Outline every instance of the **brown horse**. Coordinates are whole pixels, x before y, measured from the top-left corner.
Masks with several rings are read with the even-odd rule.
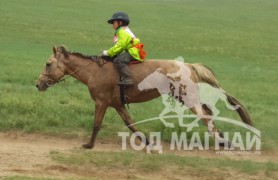
[[[53,53],[48,60],[44,69],[37,82],[36,86],[39,91],[44,91],[53,84],[60,82],[63,78],[71,76],[77,79],[83,83],[88,87],[91,97],[95,102],[95,110],[93,130],[89,143],[83,145],[84,148],[93,148],[94,146],[97,134],[100,129],[106,111],[109,106],[115,108],[125,123],[132,132],[137,132],[137,130],[134,126],[131,117],[121,102],[119,86],[116,84],[119,80],[119,76],[114,67],[112,62],[107,61],[101,57],[96,57],[86,56],[79,53],[69,52],[63,45],[58,47],[53,47]],[[176,62],[172,60],[149,60],[142,63],[131,65],[129,67],[132,73],[134,84],[133,86],[126,87],[125,93],[126,93],[128,103],[138,103],[148,101],[158,97],[161,95],[157,89],[139,90],[138,84],[149,75],[158,69],[166,73],[173,73],[178,72],[179,68]],[[183,64],[192,72],[190,77],[193,82],[203,82],[219,88],[219,84],[211,70],[200,64]],[[226,93],[229,103],[234,106],[239,105],[241,106],[236,110],[244,123],[251,125],[251,120],[245,108],[233,97],[227,94]],[[205,105],[200,104],[200,107],[203,114],[208,116],[202,116],[203,122],[208,126],[210,121],[210,117],[212,114],[211,110]],[[209,130],[216,139],[221,139],[222,135],[214,126]],[[195,107],[190,107],[190,109],[193,113],[197,114],[199,110]]]

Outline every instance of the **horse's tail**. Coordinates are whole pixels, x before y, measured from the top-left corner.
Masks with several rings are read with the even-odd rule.
[[[209,68],[202,64],[196,63],[195,64],[191,64],[192,68],[196,74],[199,81],[200,82],[204,82],[209,84],[214,87],[220,88],[220,86],[217,79],[216,78],[214,72]]]
[[[228,101],[232,106],[237,107],[236,111],[237,111],[243,122],[249,125],[252,125],[252,123],[249,113],[247,112],[245,108],[237,99],[230,95],[226,93],[225,93],[227,97]]]
[[[192,68],[196,74],[199,82],[204,82],[209,84],[214,87],[218,88],[222,88],[221,87],[219,84],[218,80],[217,80],[213,71],[207,67],[201,64],[191,64]],[[237,111],[243,122],[249,125],[252,125],[252,122],[250,117],[248,113],[244,107],[237,99],[230,95],[226,93],[225,94],[227,97],[228,102],[234,107],[235,107]]]
[[[223,101],[228,109],[235,111],[236,110],[240,107],[240,105],[232,106],[228,100],[226,93],[224,93],[225,97],[225,99]]]

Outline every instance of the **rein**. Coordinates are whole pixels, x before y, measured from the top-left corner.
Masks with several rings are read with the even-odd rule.
[[[70,77],[74,74],[82,70],[94,62],[91,62],[89,63],[88,64],[73,72],[65,76],[61,79],[56,82],[57,83],[59,83],[66,80],[66,79]]]
[[[95,62],[95,64],[96,62],[98,66],[102,66],[106,64],[106,63],[108,63],[103,60],[102,64],[100,60],[101,58],[101,56],[91,56],[91,58],[93,61],[84,66],[77,70],[71,73],[66,75],[67,76],[63,76],[61,79],[57,80],[54,80],[50,78],[48,80],[47,79],[45,83],[46,83],[48,87],[54,86],[54,85],[66,80],[66,79],[70,77],[74,74],[75,74],[80,71],[84,69],[90,65]],[[42,75],[48,75],[53,73],[45,73]],[[60,66],[57,67],[60,68]],[[50,82],[52,83],[49,83]]]

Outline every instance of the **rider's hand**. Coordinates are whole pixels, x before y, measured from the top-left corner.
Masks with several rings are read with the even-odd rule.
[[[107,50],[104,50],[102,53],[103,56],[108,56]]]

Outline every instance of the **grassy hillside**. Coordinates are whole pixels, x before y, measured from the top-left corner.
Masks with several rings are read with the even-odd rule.
[[[52,44],[65,44],[69,49],[87,54],[100,54],[103,50],[112,46],[113,29],[106,22],[113,12],[120,10],[128,12],[131,19],[131,27],[134,32],[145,44],[149,59],[155,58],[172,59],[182,55],[187,62],[199,62],[205,64],[214,70],[223,88],[236,97],[246,106],[250,113],[256,127],[262,132],[263,146],[267,149],[277,149],[277,108],[278,74],[277,70],[278,54],[278,21],[277,0],[239,0],[231,1],[213,0],[209,1],[201,0],[165,0],[139,1],[131,0],[127,1],[75,0],[70,1],[62,0],[57,1],[13,0],[0,0],[0,7],[0,130],[21,130],[29,132],[38,132],[60,134],[76,134],[80,132],[86,133],[91,131],[93,110],[93,103],[84,85],[72,79],[63,84],[50,88],[46,93],[39,93],[35,87],[35,83],[47,59],[52,54]],[[159,99],[147,103],[131,105],[130,112],[136,121],[158,115],[163,108]],[[114,110],[109,109],[105,117],[104,123],[99,138],[117,138],[117,132],[123,128],[124,124]],[[152,124],[137,126],[145,132],[158,130],[164,132],[164,140],[168,139],[168,131],[158,121]],[[223,110],[221,115],[239,119],[236,114],[226,111],[223,104],[219,104],[219,108]],[[223,124],[217,124],[220,129],[232,131],[234,127],[230,128]],[[65,89],[69,89],[70,95]]]

